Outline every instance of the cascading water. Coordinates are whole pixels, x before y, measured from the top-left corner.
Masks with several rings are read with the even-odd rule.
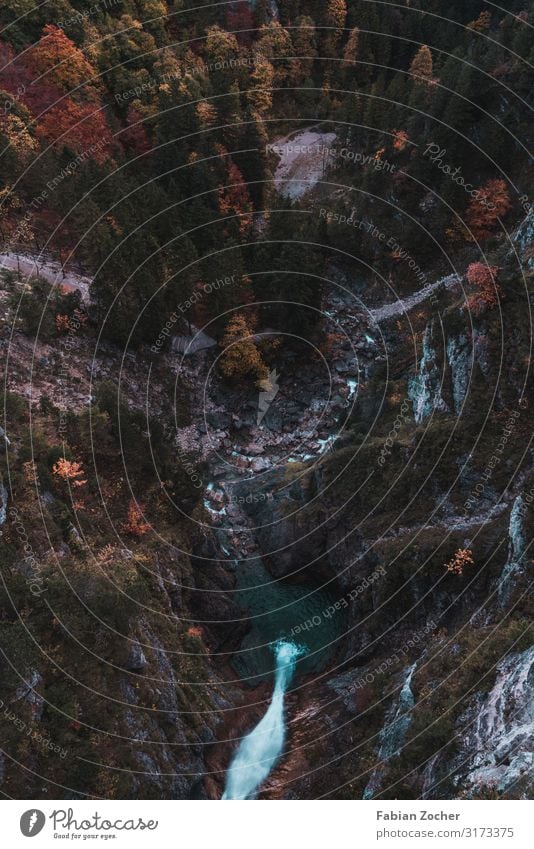
[[[436,410],[441,411],[447,411],[447,406],[441,396],[442,386],[442,375],[437,358],[437,352],[434,342],[434,323],[432,320],[426,327],[423,338],[422,354],[417,373],[410,378],[408,386],[408,395],[413,405],[415,423],[420,424]]]
[[[527,543],[527,539],[524,525],[525,507],[522,496],[518,495],[515,500],[510,515],[508,536],[509,540],[508,556],[500,577],[498,589],[498,595],[501,606],[506,605],[518,575],[522,573]]]
[[[267,712],[259,723],[242,741],[229,767],[223,800],[242,800],[255,798],[258,790],[270,773],[282,751],[285,739],[284,696],[294,674],[297,658],[303,651],[295,643],[280,639],[274,646],[276,664],[274,690]]]
[[[397,700],[393,704],[386,717],[385,723],[379,734],[379,741],[378,758],[380,763],[373,771],[363,794],[363,799],[372,799],[381,788],[387,762],[401,751],[407,731],[411,723],[413,709],[415,704],[415,700],[411,687],[412,680],[417,664],[415,663],[405,670],[403,685]]]

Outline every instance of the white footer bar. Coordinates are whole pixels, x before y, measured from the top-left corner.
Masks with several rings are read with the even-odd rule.
[[[5,847],[32,846],[36,848],[70,844],[126,847],[135,846],[184,849],[288,849],[300,847],[307,849],[367,849],[372,846],[405,849],[430,849],[450,846],[454,848],[499,845],[500,849],[530,849],[534,844],[534,802],[530,801],[351,801],[239,802],[177,801],[6,801],[1,802],[2,836]]]

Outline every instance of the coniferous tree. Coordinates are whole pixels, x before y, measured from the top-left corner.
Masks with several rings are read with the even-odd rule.
[[[433,78],[433,66],[432,53],[427,45],[422,45],[413,58],[410,65],[410,72],[416,85],[427,84],[431,82]]]

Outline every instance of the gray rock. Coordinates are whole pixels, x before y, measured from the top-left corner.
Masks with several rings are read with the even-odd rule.
[[[139,643],[133,643],[130,648],[126,662],[124,664],[124,668],[129,671],[138,673],[147,667],[148,662],[142,648]]]
[[[42,681],[40,674],[35,670],[31,670],[28,677],[28,680],[23,682],[17,689],[15,693],[15,699],[26,702],[30,707],[33,721],[38,721],[41,719],[44,707],[44,699],[35,689]]]
[[[7,490],[4,485],[3,481],[0,476],[0,526],[6,523],[7,516],[8,494]]]
[[[264,453],[264,447],[257,443],[253,443],[247,447],[247,451],[249,455],[256,456],[260,455]]]

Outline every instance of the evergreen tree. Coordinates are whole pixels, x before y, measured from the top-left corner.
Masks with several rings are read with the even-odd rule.
[[[422,45],[414,56],[410,65],[410,73],[416,85],[427,84],[433,80],[433,63],[431,51],[427,45]]]

